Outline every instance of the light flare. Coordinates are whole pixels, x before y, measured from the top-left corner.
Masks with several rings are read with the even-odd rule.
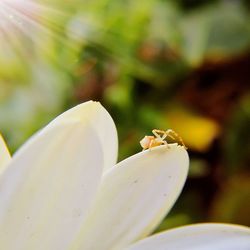
[[[65,11],[62,11],[40,3],[36,1],[26,0],[0,0],[0,43],[1,49],[1,56],[4,61],[9,57],[10,53],[16,59],[25,58],[26,62],[30,60],[33,54],[38,54],[42,52],[53,60],[53,53],[50,53],[54,43],[62,45],[68,49],[74,50],[74,47],[69,43],[64,35],[64,29],[62,21],[67,19],[68,15]]]

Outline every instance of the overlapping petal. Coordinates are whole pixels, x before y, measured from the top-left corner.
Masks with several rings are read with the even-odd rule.
[[[102,144],[102,148],[104,157],[104,172],[115,165],[117,160],[118,148],[118,140],[117,131],[114,123],[111,117],[105,108],[98,102],[89,101],[82,104],[78,105],[71,109],[65,112],[61,115],[56,118],[51,124],[55,124],[65,119],[70,120],[78,120],[83,118],[87,118],[98,135]]]
[[[1,174],[5,169],[5,168],[10,161],[11,159],[11,157],[7,147],[0,133],[0,176]]]
[[[125,250],[170,250],[176,249],[181,250],[209,250],[213,249],[220,250],[250,250],[250,229],[246,227],[226,224],[204,223],[205,224],[200,224],[185,226],[179,228],[166,231],[162,233],[157,234],[145,239],[140,241],[129,247]]]
[[[85,216],[94,197],[101,178],[104,165],[111,160],[111,153],[104,146],[102,135],[109,130],[109,118],[100,105],[91,101],[79,106],[74,111],[74,116],[69,116],[70,112],[57,118],[46,127],[30,139],[14,156],[7,168],[0,177],[0,249],[17,250],[39,249],[43,250],[68,249],[68,245],[79,228]],[[104,159],[103,153],[108,153],[109,158]],[[92,124],[99,121],[104,123]]]
[[[172,144],[169,149],[165,146],[154,148],[152,150],[144,151],[125,160],[112,169],[105,175],[95,202],[86,220],[84,225],[71,249],[77,250],[86,249],[103,249],[101,250],[121,249],[131,243],[151,233],[171,208],[175,202],[181,191],[187,176],[189,162],[187,152],[183,147]]]

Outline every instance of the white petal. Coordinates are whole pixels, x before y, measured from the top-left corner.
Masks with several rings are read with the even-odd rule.
[[[99,136],[92,124],[87,120],[99,115],[98,105],[93,110],[91,107],[91,114],[85,113],[89,118],[82,121],[74,120],[61,119],[61,121],[53,122],[27,142],[18,152],[13,158],[7,169],[0,177],[0,249],[11,250],[47,250],[66,249],[73,236],[79,228],[87,212],[99,185],[101,180],[103,163],[103,151]]]
[[[185,182],[188,170],[188,155],[183,147],[174,144],[168,149],[164,146],[158,147],[148,151],[144,151],[120,163],[106,174],[100,187],[100,191],[88,217],[74,244],[73,243],[72,249],[80,250],[85,249],[100,249],[105,250],[116,249],[120,249],[128,244],[145,236],[151,233],[171,208],[179,195]]]
[[[105,171],[112,167],[116,164],[118,151],[118,142],[117,131],[114,123],[111,117],[104,107],[98,102],[89,101],[79,105],[65,112],[54,120],[52,124],[59,122],[63,119],[72,120],[76,120],[83,119],[87,118],[95,130],[99,137],[101,141],[104,154],[104,171]],[[86,118],[86,113],[88,114]]]
[[[179,228],[166,231],[152,236],[143,240],[142,240],[127,248],[127,250],[193,250],[214,250],[212,249],[221,250],[250,250],[250,229],[246,227],[234,225],[224,224],[206,223],[208,224],[200,224],[185,226]]]
[[[11,159],[11,157],[7,147],[0,133],[0,176],[1,174],[5,169],[5,168],[10,161]]]

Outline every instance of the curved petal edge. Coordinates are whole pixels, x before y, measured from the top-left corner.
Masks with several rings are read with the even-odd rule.
[[[170,250],[174,249],[183,250],[209,250],[213,249],[220,250],[250,250],[250,229],[247,227],[236,225],[229,224],[211,223],[205,223],[203,224],[197,224],[185,226],[174,229],[168,230],[154,235],[137,242],[126,249],[127,250]]]
[[[104,157],[104,172],[105,172],[116,164],[118,152],[118,139],[116,127],[112,118],[106,109],[98,102],[92,101],[87,102],[83,103],[76,106],[63,113],[51,122],[48,126],[52,126],[62,121],[75,121],[73,120],[81,121],[88,120],[91,124],[99,136],[102,146],[103,153]]]
[[[186,180],[189,162],[188,155],[184,148],[175,144],[169,144],[169,149],[165,146],[161,146],[145,151],[139,153],[119,163],[104,176],[99,192],[89,215],[72,249],[100,249],[104,250],[117,249],[121,249],[129,244],[150,234],[161,221],[172,207],[180,193]]]

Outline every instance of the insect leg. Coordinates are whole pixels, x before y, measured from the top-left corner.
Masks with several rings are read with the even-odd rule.
[[[156,138],[160,139],[162,144],[168,146],[168,144],[166,140],[165,139],[168,135],[167,136],[166,131],[154,129],[152,132],[155,136]],[[162,134],[162,136],[159,135]]]
[[[168,129],[166,132],[170,138],[175,139],[180,142],[180,144],[186,148],[187,150],[187,148],[184,143],[184,142],[180,136],[173,130],[172,129]]]
[[[161,132],[165,132],[160,130],[155,129],[153,130],[152,131],[153,135],[157,138],[161,139],[162,137],[159,135],[164,133]]]

